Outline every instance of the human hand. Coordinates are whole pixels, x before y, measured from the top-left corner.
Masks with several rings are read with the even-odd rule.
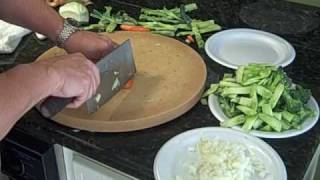
[[[66,107],[77,108],[93,95],[94,95],[98,86],[100,82],[100,77],[99,72],[97,68],[93,63],[80,53],[76,53],[67,55],[54,57],[54,58],[49,60],[39,61],[38,64],[45,65],[48,70],[49,77],[51,77],[52,82],[52,87],[50,95],[60,97],[75,97],[73,102]]]
[[[112,50],[118,45],[109,38],[105,36],[100,35],[96,33],[87,31],[79,31],[71,35],[70,38],[65,42],[64,46],[65,50],[69,53],[81,52],[82,53],[88,58],[92,60],[98,60],[100,59],[112,51]]]

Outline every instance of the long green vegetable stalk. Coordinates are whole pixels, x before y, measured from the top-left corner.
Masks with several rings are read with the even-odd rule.
[[[142,8],[141,10],[141,14],[144,14],[150,16],[155,16],[162,17],[166,19],[176,19],[181,20],[180,9],[181,8],[166,9],[168,8],[158,9],[154,9]],[[184,6],[186,12],[190,12],[199,8],[197,6],[195,3],[191,3]]]
[[[199,48],[203,48],[204,44],[204,41],[201,34],[220,30],[221,28],[219,25],[215,24],[214,20],[200,21],[202,20],[191,19],[187,13],[197,9],[197,5],[194,3],[190,3],[192,4],[182,5],[178,8],[168,9],[165,8],[161,9],[152,9],[142,8],[141,13],[139,19],[140,20],[139,24],[148,28],[152,31],[150,32],[166,31],[165,35],[168,34],[178,36],[186,36],[190,35],[195,37],[197,44]],[[169,34],[168,31],[173,31]]]
[[[120,24],[136,25],[137,23],[137,21],[133,18],[129,16],[129,15],[122,11],[118,11],[117,13],[113,14],[112,13],[112,7],[108,6],[105,6],[105,12],[102,13],[96,10],[92,10],[94,11],[90,14],[90,16],[99,20],[97,24],[92,24],[82,28],[85,30],[103,30],[107,32],[113,32],[117,27]]]
[[[217,24],[215,24],[214,20],[208,20],[204,21],[190,18],[187,13],[194,11],[199,7],[194,3],[189,3],[191,4],[182,5],[179,7],[168,9],[164,7],[163,9],[154,9],[142,8],[140,12],[139,21],[131,17],[123,11],[119,11],[115,13],[112,12],[112,7],[108,6],[105,7],[104,12],[100,12],[94,9],[90,16],[99,20],[97,24],[92,24],[82,28],[85,30],[96,30],[109,32],[113,32],[118,26],[122,24],[131,25],[137,25],[145,27],[153,33],[174,37],[175,36],[194,36],[196,41],[199,48],[203,48],[204,44],[204,41],[202,37],[202,34],[220,30],[222,28]]]

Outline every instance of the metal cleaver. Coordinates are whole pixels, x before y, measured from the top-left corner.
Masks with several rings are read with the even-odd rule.
[[[101,106],[109,100],[126,84],[128,80],[132,79],[136,71],[135,63],[134,62],[132,49],[131,45],[130,40],[127,40],[119,46],[114,50],[106,56],[97,62],[96,64],[100,72],[101,82],[99,86],[95,95],[85,103],[88,113],[93,113],[97,111]],[[64,108],[71,102],[72,102],[73,98],[69,98],[49,97],[41,104],[39,109],[43,116],[48,118],[54,116]]]

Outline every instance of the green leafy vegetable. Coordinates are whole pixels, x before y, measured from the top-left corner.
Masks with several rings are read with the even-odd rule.
[[[236,70],[235,75],[227,73],[218,84],[212,84],[210,88],[203,94],[203,99],[211,94],[215,94],[218,98],[218,101],[225,115],[230,118],[230,119],[221,123],[222,126],[227,127],[232,127],[237,125],[242,126],[242,130],[249,131],[253,129],[264,131],[275,131],[279,132],[291,129],[300,128],[300,126],[306,119],[315,115],[315,111],[306,106],[311,96],[311,91],[299,85],[294,85],[291,80],[282,69],[266,64],[250,64],[246,66],[241,66]]]
[[[149,31],[153,33],[172,37],[179,36],[186,36],[193,39],[193,35],[199,48],[204,48],[204,41],[202,37],[202,34],[220,30],[222,28],[212,20],[206,20],[204,21],[196,19],[192,19],[187,13],[191,12],[198,9],[197,5],[194,3],[189,3],[191,4],[182,5],[179,7],[168,9],[165,7],[161,9],[156,9],[142,8],[139,17],[139,21],[131,17],[123,11],[119,11],[114,13],[112,11],[112,7],[106,5],[104,12],[100,12],[97,10],[95,10],[89,15],[93,18],[98,19],[98,23],[83,27],[84,30],[96,30],[100,31],[113,32],[120,24],[120,29],[124,30],[121,25],[143,26]]]

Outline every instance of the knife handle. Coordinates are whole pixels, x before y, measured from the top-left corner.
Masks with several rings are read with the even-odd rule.
[[[50,96],[41,104],[39,109],[42,115],[47,118],[53,117],[55,115],[63,109],[69,104],[72,102],[73,98],[65,98]]]

